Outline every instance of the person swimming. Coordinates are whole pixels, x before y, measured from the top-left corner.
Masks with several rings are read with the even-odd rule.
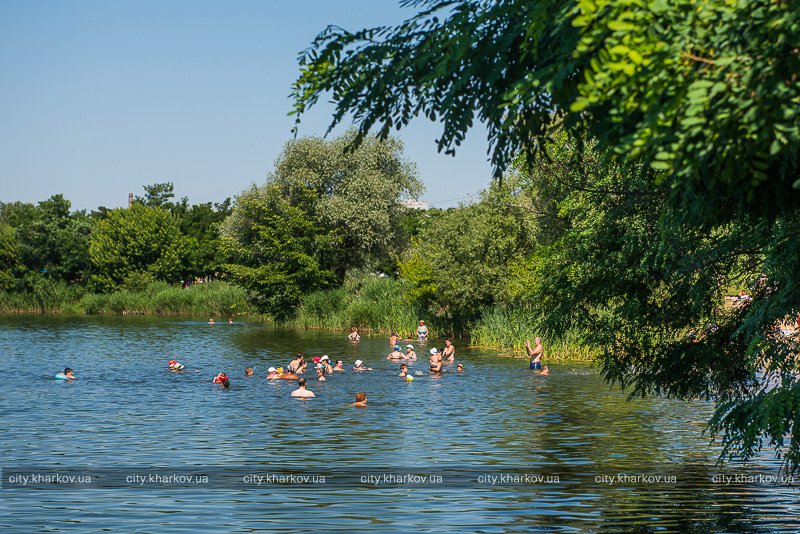
[[[352,403],[352,406],[359,407],[366,407],[367,405],[367,396],[365,392],[359,392],[356,394],[356,398],[354,403]]]
[[[415,361],[417,360],[417,356],[415,351],[413,345],[409,344],[407,345],[406,346],[406,354],[402,357],[410,361]]]
[[[214,325],[215,323],[214,319],[212,317],[210,320],[209,318],[208,324],[210,325]]]
[[[303,354],[298,353],[296,358],[290,362],[290,363],[287,367],[287,373],[293,373],[300,374],[304,373],[307,365]]]
[[[331,369],[336,372],[337,371],[344,372],[345,370],[343,366],[344,366],[344,364],[343,360],[337,360],[336,365]]]
[[[463,372],[464,367],[463,364],[459,363],[456,367],[456,371],[459,373]]]
[[[404,378],[409,375],[408,374],[407,369],[407,365],[404,363],[400,365],[400,372],[399,377]]]
[[[168,365],[169,369],[173,371],[180,371],[184,369],[184,365],[180,363],[173,359],[168,361]]]
[[[400,352],[400,346],[398,345],[394,345],[392,349],[392,352],[388,355],[386,359],[393,360],[397,360],[402,359],[404,355]]]
[[[361,360],[356,360],[354,364],[353,370],[356,371],[371,371],[374,370],[363,365],[363,361]]]
[[[69,381],[78,379],[74,376],[73,371],[73,369],[66,367],[63,373],[59,373],[54,376],[58,380],[67,380]]]
[[[322,364],[318,364],[316,368],[316,374],[318,381],[326,381],[325,374],[325,370],[323,365]]]
[[[330,359],[328,355],[323,355],[320,361],[320,362],[323,366],[325,370],[325,374],[329,375],[333,373],[333,368],[330,364]]]
[[[268,373],[266,377],[269,380],[280,379],[283,373],[279,373],[278,371],[279,370],[274,367],[270,367],[269,369],[268,367]]]
[[[230,380],[225,372],[220,372],[213,378],[213,383],[220,383],[220,384],[225,380]]]
[[[249,377],[253,376],[254,372],[252,367],[246,367],[245,370],[245,374],[248,378]]]
[[[546,364],[541,370],[539,374],[544,375],[549,375],[549,368]]]

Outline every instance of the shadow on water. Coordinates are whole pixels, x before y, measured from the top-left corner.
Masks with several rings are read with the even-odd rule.
[[[104,529],[129,532],[274,531],[298,532],[378,530],[384,532],[520,531],[605,532],[795,532],[800,530],[797,486],[753,478],[777,475],[778,463],[770,455],[748,465],[714,466],[718,449],[700,434],[712,410],[710,405],[641,398],[627,403],[624,395],[604,384],[591,366],[553,362],[549,377],[530,373],[524,359],[501,357],[491,351],[457,347],[457,360],[466,366],[462,374],[449,365],[439,378],[427,374],[427,348],[442,345],[436,338],[417,350],[420,357],[409,369],[423,373],[409,384],[397,376],[399,364],[385,360],[390,348],[385,338],[348,343],[346,333],[282,332],[261,324],[208,324],[203,320],[177,317],[0,317],[0,363],[13,374],[0,401],[6,430],[0,435],[0,454],[4,463],[0,531],[24,532]],[[320,383],[307,374],[316,398],[304,401],[289,398],[295,383],[263,379],[269,366],[286,366],[296,353],[344,360],[348,370]],[[98,476],[95,487],[9,488],[9,469],[87,470]],[[155,468],[178,473],[200,469],[210,477],[211,486],[151,487],[113,481],[123,473]],[[243,484],[244,476],[253,473],[328,474],[325,485]],[[365,474],[440,474],[443,480],[426,485],[410,479],[377,483],[361,481]],[[79,381],[67,384],[51,378],[66,366],[74,368]],[[231,377],[232,387],[225,391],[210,381],[222,369]],[[187,367],[180,373],[167,371],[166,361],[175,357]],[[350,406],[359,390],[368,394],[368,408]],[[357,358],[376,370],[359,373],[349,371]],[[244,377],[247,365],[255,368],[255,377]]]

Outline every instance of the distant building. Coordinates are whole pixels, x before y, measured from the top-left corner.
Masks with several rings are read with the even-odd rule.
[[[403,205],[410,209],[428,210],[430,206],[428,201],[422,201],[415,199],[407,199],[401,202]]]

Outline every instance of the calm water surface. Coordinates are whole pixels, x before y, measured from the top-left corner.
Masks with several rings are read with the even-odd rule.
[[[779,465],[771,453],[752,463],[715,467],[717,448],[701,435],[711,406],[650,399],[627,402],[624,395],[607,387],[591,366],[551,362],[550,376],[531,375],[525,360],[503,357],[491,351],[455,346],[466,371],[402,382],[396,365],[386,360],[387,340],[367,339],[356,345],[346,342],[346,333],[278,332],[260,324],[208,325],[197,320],[129,317],[0,317],[0,360],[6,383],[0,398],[3,487],[0,491],[0,532],[252,532],[260,530],[302,532],[374,530],[384,532],[800,532],[800,494],[796,485],[777,479]],[[344,359],[349,369],[358,357],[376,370],[368,373],[346,372],[319,384],[309,376],[309,386],[318,397],[306,402],[289,398],[295,383],[263,380],[269,366],[286,365],[296,352]],[[42,482],[23,487],[18,478],[22,473],[89,475],[93,483],[68,485]],[[191,483],[161,479],[141,485],[126,477],[150,474],[208,476]],[[252,475],[325,476],[306,484],[283,478],[254,485]],[[221,369],[230,375],[233,387],[225,391],[209,381]],[[66,384],[52,378],[68,365],[80,380]],[[411,369],[427,371],[427,349],[442,341],[435,339],[418,350],[423,359]],[[368,409],[349,407],[357,391],[368,392]],[[185,363],[187,371],[172,374],[165,367],[170,357]],[[254,366],[256,377],[244,377],[245,366]]]

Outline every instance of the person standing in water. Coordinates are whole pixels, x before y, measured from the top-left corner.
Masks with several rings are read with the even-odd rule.
[[[441,372],[443,364],[441,353],[435,348],[430,349],[431,356],[429,362],[429,369],[432,374]]]
[[[451,342],[448,338],[445,342],[445,346],[442,354],[442,358],[449,363],[453,362],[455,358],[454,357],[454,353],[455,349]]]
[[[365,392],[358,392],[356,395],[356,399],[354,403],[352,403],[352,406],[359,407],[366,407],[367,405],[367,396]]]
[[[420,320],[419,325],[417,329],[417,333],[419,341],[424,341],[427,339],[429,332],[424,320]]]
[[[530,359],[530,363],[529,370],[542,370],[541,359],[543,354],[543,350],[542,341],[541,337],[536,337],[534,341],[536,345],[532,348],[529,341],[526,339],[525,346],[528,355]]]
[[[298,388],[291,393],[291,396],[297,398],[311,398],[316,397],[312,391],[306,389],[306,379],[301,376],[298,380]]]
[[[358,330],[356,326],[351,326],[351,331],[348,337],[349,341],[356,342],[360,340],[360,336],[358,332]]]

